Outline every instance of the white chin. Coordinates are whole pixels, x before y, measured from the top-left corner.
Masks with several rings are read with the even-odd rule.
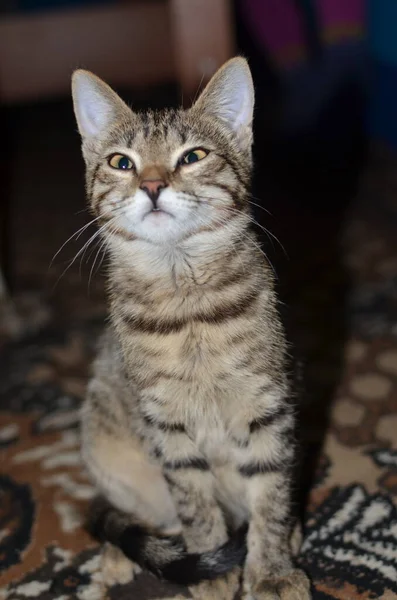
[[[143,223],[150,223],[154,227],[163,227],[165,223],[168,223],[168,221],[174,219],[174,217],[168,213],[159,209],[158,211],[152,211],[145,215],[142,220]]]
[[[175,217],[163,211],[155,211],[157,212],[152,212],[144,216],[136,231],[138,235],[149,241],[161,243],[165,243],[169,241],[175,240],[181,236],[181,226],[176,221]]]

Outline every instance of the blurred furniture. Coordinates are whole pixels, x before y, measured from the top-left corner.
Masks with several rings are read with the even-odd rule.
[[[69,93],[70,76],[73,69],[80,66],[91,70],[114,85],[125,87],[147,86],[172,80],[179,81],[186,101],[195,94],[200,83],[206,80],[233,52],[233,38],[230,0],[115,0],[107,5],[102,0],[100,5],[29,13],[12,13],[0,16],[0,100],[6,103],[36,100]]]

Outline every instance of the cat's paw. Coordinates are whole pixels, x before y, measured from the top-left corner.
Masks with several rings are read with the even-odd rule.
[[[124,556],[124,554],[117,548],[107,543],[102,551],[101,564],[102,583],[107,587],[111,587],[114,585],[124,585],[134,580],[135,576],[141,572],[141,568]]]
[[[311,600],[310,582],[307,576],[302,570],[297,569],[292,571],[288,574],[282,577],[266,579],[251,587],[249,591],[243,596],[243,600]]]
[[[205,581],[197,585],[189,587],[189,590],[194,600],[233,600],[240,586],[240,569],[235,569],[226,575],[213,581]]]

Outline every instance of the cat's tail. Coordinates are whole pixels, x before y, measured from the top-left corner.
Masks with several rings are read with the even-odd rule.
[[[88,525],[90,533],[98,540],[102,542],[109,542],[121,549],[128,558],[143,568],[148,570],[157,576],[177,584],[190,585],[196,584],[203,580],[210,580],[218,578],[244,562],[246,554],[246,540],[247,526],[241,527],[226,543],[214,550],[202,553],[188,553],[183,539],[181,535],[160,536],[141,525],[132,523],[131,517],[112,507],[105,501],[97,499],[91,507]]]

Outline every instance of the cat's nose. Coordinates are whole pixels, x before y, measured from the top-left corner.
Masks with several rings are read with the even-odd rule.
[[[141,182],[140,187],[143,191],[145,191],[153,203],[155,208],[156,208],[157,201],[159,197],[161,190],[167,187],[166,181],[159,179],[154,180],[145,180]]]

